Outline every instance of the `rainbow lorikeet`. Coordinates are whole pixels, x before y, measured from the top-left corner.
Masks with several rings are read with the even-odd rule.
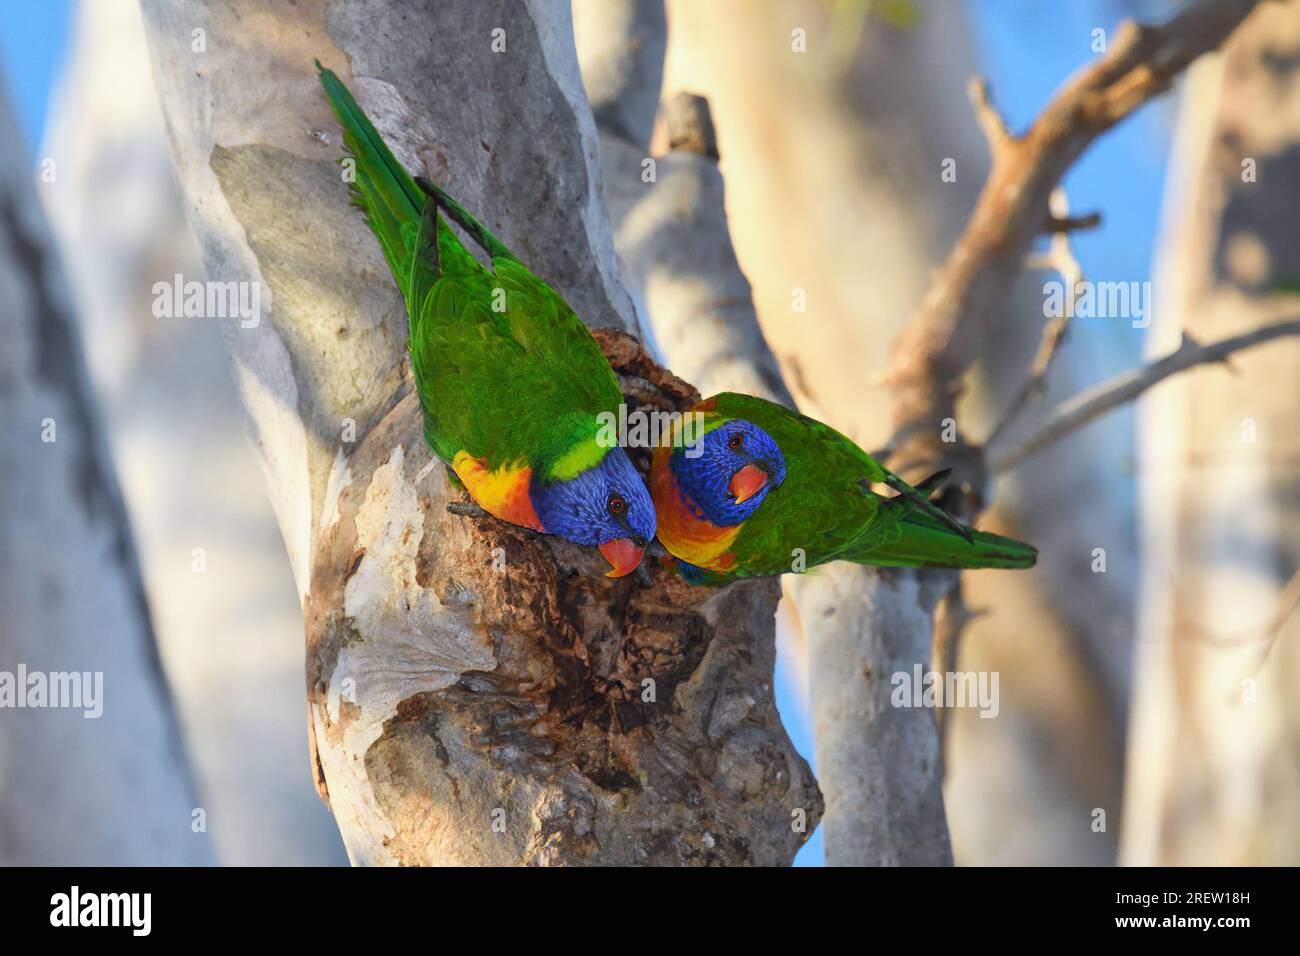
[[[655,513],[647,489],[624,449],[601,439],[600,414],[616,415],[622,398],[617,378],[593,337],[560,295],[522,264],[492,233],[439,188],[407,174],[338,77],[317,62],[321,83],[344,132],[344,144],[356,160],[355,200],[364,210],[406,302],[409,320],[409,350],[428,443],[485,511],[508,522],[598,548],[612,566],[609,577],[623,576],[636,568],[656,530]],[[438,212],[441,208],[491,257],[491,270],[478,263]]]
[[[694,441],[661,444],[653,453],[649,484],[658,515],[658,536],[688,582],[717,584],[735,577],[766,576],[807,569],[836,559],[881,566],[962,568],[1029,568],[1038,554],[1033,547],[1005,537],[967,529],[927,498],[948,473],[937,474],[914,488],[895,476],[845,436],[822,423],[762,398],[723,392],[696,405],[692,412],[702,414]],[[887,497],[872,491],[872,484],[885,484],[899,494]]]

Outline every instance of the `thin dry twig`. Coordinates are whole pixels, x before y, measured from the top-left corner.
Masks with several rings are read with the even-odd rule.
[[[1102,217],[1099,212],[1094,212],[1079,216],[1059,216],[1054,213],[1049,216],[1044,225],[1043,232],[1051,234],[1081,231],[1098,227],[1101,223]]]
[[[1041,427],[1006,453],[993,459],[992,473],[1000,474],[1010,470],[1032,454],[1068,435],[1104,414],[1134,399],[1168,377],[1198,365],[1225,361],[1234,353],[1277,338],[1300,334],[1300,318],[1262,326],[1205,346],[1185,334],[1178,349],[1161,359],[1121,374],[1079,393],[1056,408]]]
[[[1300,569],[1298,567],[1280,593],[1277,610],[1265,628],[1265,643],[1257,667],[1263,668],[1285,625],[1300,604]]]
[[[1300,604],[1300,568],[1298,568],[1280,591],[1276,609],[1261,628],[1243,628],[1234,633],[1227,635],[1212,633],[1198,624],[1189,629],[1187,625],[1183,625],[1183,634],[1177,635],[1174,640],[1191,641],[1218,648],[1239,647],[1253,645],[1264,645],[1257,666],[1262,666],[1286,623]]]
[[[1048,251],[1040,256],[1032,257],[1028,264],[1030,268],[1054,270],[1059,274],[1072,294],[1072,305],[1051,318],[1045,326],[1040,344],[1032,363],[1028,377],[1013,396],[1005,412],[986,440],[985,446],[995,443],[1027,406],[1044,393],[1048,372],[1067,336],[1079,297],[1084,287],[1085,275],[1073,248],[1068,228],[1053,232]],[[1068,198],[1062,186],[1053,191],[1050,201],[1051,222],[1063,223],[1069,220]]]
[[[986,78],[982,77],[974,77],[968,85],[968,94],[976,119],[980,126],[995,162],[1006,150],[1013,137],[1002,114],[993,103]]]
[[[960,576],[952,590],[946,594],[940,604],[936,617],[930,669],[942,675],[958,670],[960,640],[969,624],[990,612],[986,608],[972,609],[966,604],[963,580]],[[951,717],[941,701],[933,711],[940,735],[940,757],[946,754],[951,722]]]

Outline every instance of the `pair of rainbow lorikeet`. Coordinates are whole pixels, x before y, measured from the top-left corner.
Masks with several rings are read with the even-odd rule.
[[[508,522],[599,549],[615,578],[633,572],[656,535],[689,582],[719,584],[733,578],[774,575],[835,560],[883,566],[1028,568],[1035,563],[1035,548],[1008,538],[965,528],[928,499],[944,476],[940,474],[913,489],[836,430],[777,404],[752,396],[723,392],[695,406],[703,421],[702,436],[692,448],[662,445],[654,450],[648,488],[624,449],[602,440],[602,413],[616,415],[622,398],[617,378],[594,338],[564,300],[449,195],[403,169],[339,78],[317,63],[325,93],[344,130],[344,144],[357,161],[354,190],[406,302],[409,319],[409,350],[429,444],[486,512]],[[456,222],[491,258],[489,271],[465,248],[439,212]],[[877,495],[872,484],[888,485],[896,495]]]

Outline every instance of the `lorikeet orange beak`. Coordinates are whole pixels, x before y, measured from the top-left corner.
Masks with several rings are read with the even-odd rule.
[[[624,576],[635,570],[640,563],[644,554],[644,547],[639,547],[629,538],[618,538],[603,543],[598,546],[600,552],[612,566],[611,570],[605,573],[607,577],[615,578]]]
[[[737,504],[742,503],[762,489],[769,479],[768,473],[752,464],[747,464],[733,475],[729,484],[729,490],[734,497]]]

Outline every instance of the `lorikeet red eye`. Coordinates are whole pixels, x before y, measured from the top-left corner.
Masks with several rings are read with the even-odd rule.
[[[627,506],[625,500],[621,495],[615,494],[610,496],[607,507],[610,513],[616,516],[624,514]]]
[[[728,440],[728,448],[735,450],[740,449],[743,445],[744,441],[744,437],[742,433],[738,431],[732,434]]]

